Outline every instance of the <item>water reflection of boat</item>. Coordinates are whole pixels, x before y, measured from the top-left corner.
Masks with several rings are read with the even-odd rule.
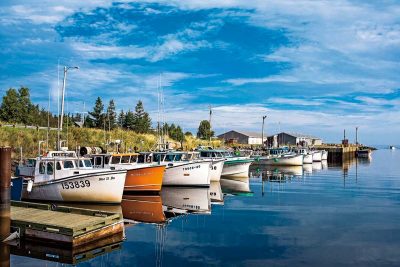
[[[304,166],[303,164],[303,169],[304,173],[311,174],[313,170],[312,165],[313,164],[305,164]]]
[[[192,213],[211,214],[211,202],[209,192],[209,188],[189,187],[163,187],[161,192],[161,196],[163,205],[163,209],[167,217],[171,217],[180,214]]]
[[[221,187],[220,181],[212,181],[210,184],[210,196],[211,204],[219,205],[223,205],[224,203],[223,195]]]
[[[303,166],[266,166],[266,168],[265,169],[270,172],[277,173],[281,173],[293,175],[297,176],[301,176],[303,173]]]
[[[161,224],[166,222],[166,218],[163,212],[162,201],[161,196],[157,195],[123,195],[122,203],[121,203],[123,215],[124,219],[131,220],[138,222],[152,223]]]
[[[323,160],[321,161],[322,167],[322,169],[327,169],[328,168],[328,164],[327,160]]]
[[[249,178],[243,178],[241,179],[234,179],[236,180],[230,179],[222,179],[220,180],[222,191],[224,194],[243,195],[252,195],[253,193],[250,189]]]
[[[320,161],[316,162],[313,162],[312,166],[312,170],[314,171],[318,171],[322,170],[322,162]]]
[[[9,244],[11,254],[26,257],[67,264],[75,265],[105,254],[121,249],[124,236],[120,233],[85,245],[72,248],[63,246],[57,246],[57,244],[51,243],[42,243],[27,241],[25,240],[21,243],[14,241]]]

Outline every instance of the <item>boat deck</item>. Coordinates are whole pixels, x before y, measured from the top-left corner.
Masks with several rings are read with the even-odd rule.
[[[73,246],[77,246],[89,243],[102,238],[123,232],[124,225],[122,215],[114,213],[92,210],[75,208],[45,204],[31,203],[27,202],[11,201],[11,227],[18,230],[23,237],[28,238],[42,239],[49,241],[61,242]]]

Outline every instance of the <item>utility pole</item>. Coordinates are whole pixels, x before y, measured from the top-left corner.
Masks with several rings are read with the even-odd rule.
[[[356,131],[356,145],[358,148],[358,130],[359,126],[357,126],[355,127]]]
[[[262,147],[264,147],[264,123],[267,116],[265,114],[262,118]]]

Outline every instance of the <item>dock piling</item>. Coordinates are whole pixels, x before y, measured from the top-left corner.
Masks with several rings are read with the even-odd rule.
[[[11,223],[10,218],[10,200],[11,194],[10,190],[11,186],[11,147],[0,147],[0,267],[6,267],[10,266],[10,249],[8,245],[2,242],[10,235],[10,227]]]

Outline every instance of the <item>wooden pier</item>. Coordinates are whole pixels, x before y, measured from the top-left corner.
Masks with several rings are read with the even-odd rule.
[[[19,231],[21,237],[28,239],[51,241],[74,247],[84,245],[97,240],[120,233],[124,232],[124,226],[122,214],[99,211],[46,204],[42,204],[26,202],[12,201],[10,216],[12,229]]]
[[[322,145],[324,146],[318,146],[317,149],[320,150],[324,150],[328,151],[328,162],[344,162],[350,160],[356,156],[357,146],[347,146],[341,145],[331,146],[325,145],[327,146]]]

